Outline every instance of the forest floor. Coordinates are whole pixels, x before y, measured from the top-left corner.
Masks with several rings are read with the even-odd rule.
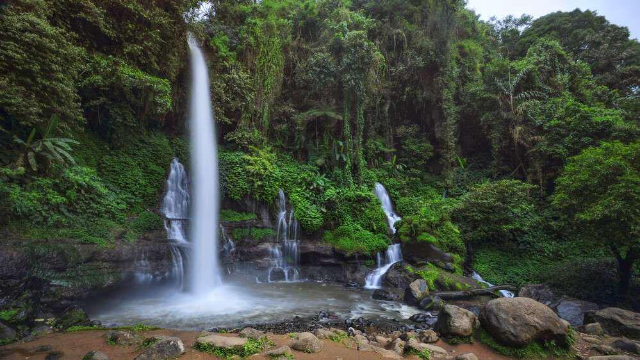
[[[60,359],[80,359],[90,351],[100,351],[106,354],[110,360],[132,360],[142,352],[138,346],[116,346],[108,344],[105,337],[106,329],[97,331],[88,331],[50,334],[39,337],[33,341],[13,344],[0,348],[0,358],[10,360],[26,359],[35,360],[45,360],[50,353],[58,353]],[[295,351],[295,359],[304,360],[366,360],[383,359],[382,355],[373,352],[357,351],[354,346],[322,339],[324,345],[322,352],[311,354]],[[155,330],[139,333],[144,336],[157,335],[163,335],[179,337],[183,341],[185,348],[185,353],[178,359],[183,360],[208,359],[217,359],[215,356],[195,350],[193,345],[200,332],[171,330]],[[448,358],[467,353],[473,353],[481,360],[500,360],[509,358],[498,354],[486,346],[477,342],[470,344],[449,345],[441,340],[434,344],[443,348],[449,352]],[[268,334],[268,336],[275,344],[274,348],[289,344],[291,340],[288,335],[280,335]],[[268,356],[261,354],[250,357],[257,360],[270,359]],[[46,351],[34,352],[38,347],[51,346]],[[406,356],[406,359],[419,360],[416,355]],[[238,336],[233,333],[227,336]]]

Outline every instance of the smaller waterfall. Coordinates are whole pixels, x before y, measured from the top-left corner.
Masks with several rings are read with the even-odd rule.
[[[221,238],[223,241],[223,251],[226,256],[230,256],[234,253],[236,248],[235,244],[232,239],[228,236],[224,228],[221,223],[220,228]]]
[[[184,284],[184,269],[185,263],[184,259],[186,255],[184,248],[188,247],[186,236],[185,226],[188,220],[188,214],[190,198],[189,195],[189,181],[188,176],[184,167],[177,159],[173,159],[170,166],[170,171],[167,181],[167,191],[163,199],[161,211],[165,218],[165,229],[167,233],[167,238],[171,244],[172,268],[170,275],[174,280],[179,288],[182,289]]]
[[[381,286],[383,275],[388,271],[391,266],[397,262],[402,260],[401,244],[393,244],[388,247],[385,253],[385,258],[382,257],[381,253],[377,253],[377,268],[372,272],[366,276],[365,288],[370,289],[379,289]]]
[[[396,214],[393,210],[393,205],[390,197],[387,191],[383,185],[379,183],[375,183],[375,193],[376,197],[380,200],[382,205],[382,209],[386,215],[388,220],[389,227],[394,234],[396,233],[395,224],[398,221],[402,218]]]
[[[281,275],[285,282],[297,281],[299,277],[299,271],[297,267],[299,263],[298,240],[298,236],[299,224],[295,218],[293,209],[287,211],[286,200],[286,196],[281,188],[279,192],[278,206],[277,239],[279,244],[272,246],[270,250],[271,265],[268,270],[267,279],[268,282],[273,282],[272,275],[277,274]]]
[[[484,280],[478,273],[474,271],[470,277],[488,286],[494,286],[494,285]],[[512,292],[507,290],[499,290],[500,294],[504,297],[508,297],[511,298],[515,296],[516,295]]]

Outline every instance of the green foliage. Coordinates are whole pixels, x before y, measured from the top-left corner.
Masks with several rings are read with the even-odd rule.
[[[141,213],[128,224],[128,232],[126,236],[129,241],[135,241],[139,237],[146,232],[154,231],[158,230],[162,230],[164,226],[164,221],[162,217],[157,214],[147,210]]]
[[[269,339],[265,337],[258,339],[249,339],[245,345],[232,347],[233,348],[226,348],[216,347],[211,344],[198,342],[192,347],[199,351],[208,353],[220,358],[227,359],[231,359],[235,357],[246,358],[259,353],[268,347],[272,343]]]
[[[340,330],[336,330],[330,335],[329,336],[329,340],[334,341],[332,342],[342,343],[349,338],[348,334],[344,331]]]
[[[220,220],[227,222],[240,222],[245,221],[256,220],[257,218],[256,213],[245,213],[237,212],[233,210],[224,209],[220,211]]]
[[[0,319],[6,322],[7,322],[11,323],[16,316],[19,312],[21,310],[17,309],[5,309],[0,311]]]
[[[266,238],[274,238],[277,234],[273,229],[267,228],[237,228],[233,230],[233,238],[237,240],[249,239],[256,240],[263,240]]]
[[[479,332],[479,338],[480,342],[486,345],[495,351],[510,358],[523,359],[545,359],[551,356],[561,358],[569,358],[573,356],[571,348],[573,335],[573,330],[569,329],[567,344],[564,346],[560,346],[551,341],[543,343],[533,342],[522,348],[516,348],[504,345],[495,340],[486,330],[482,329]]]
[[[333,230],[326,231],[323,236],[323,241],[324,241],[345,252],[351,254],[356,253],[373,254],[377,252],[385,250],[390,244],[389,238],[385,235],[381,234],[374,234],[369,231],[364,229],[358,225],[342,225]]]

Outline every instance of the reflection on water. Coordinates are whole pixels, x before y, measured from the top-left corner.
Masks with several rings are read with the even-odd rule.
[[[186,330],[197,330],[215,327],[233,327],[245,324],[278,322],[291,319],[295,316],[306,317],[317,315],[320,310],[328,310],[342,318],[354,318],[363,317],[370,319],[382,318],[404,320],[421,311],[415,308],[398,303],[372,300],[370,291],[351,289],[331,284],[298,282],[298,283],[244,284],[230,284],[218,287],[205,296],[195,296],[188,293],[176,293],[171,289],[158,289],[142,291],[128,296],[115,296],[92,302],[87,306],[91,319],[100,320],[105,326],[143,324]]]

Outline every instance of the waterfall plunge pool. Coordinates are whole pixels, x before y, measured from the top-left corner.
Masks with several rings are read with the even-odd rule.
[[[396,320],[402,323],[409,323],[409,317],[423,311],[397,302],[375,300],[371,298],[371,291],[348,288],[335,284],[311,282],[276,283],[255,284],[229,281],[206,294],[196,295],[184,292],[176,292],[174,288],[150,287],[125,292],[87,301],[86,308],[91,319],[98,320],[105,326],[123,326],[139,324],[182,330],[200,330],[218,327],[240,327],[250,324],[266,324],[291,320],[296,316],[303,318],[314,316],[323,310],[336,314],[341,319],[354,319],[362,317],[374,321],[383,319]]]

